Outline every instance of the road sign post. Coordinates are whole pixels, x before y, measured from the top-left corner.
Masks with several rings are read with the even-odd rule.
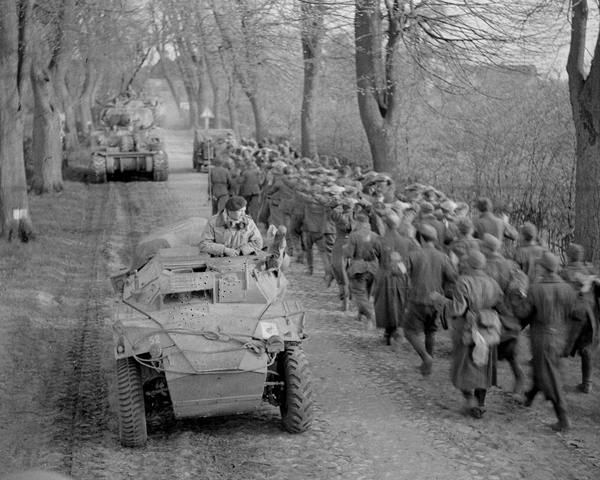
[[[207,131],[209,128],[209,124],[210,118],[214,118],[214,116],[212,112],[208,106],[206,106],[203,111],[199,118],[204,118],[204,127]]]

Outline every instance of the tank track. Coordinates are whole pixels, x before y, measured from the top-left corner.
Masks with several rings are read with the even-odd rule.
[[[106,161],[105,158],[99,155],[92,155],[92,183],[106,183],[107,181]]]
[[[167,181],[168,177],[168,159],[167,155],[164,151],[160,151],[154,155],[153,164],[153,181]]]

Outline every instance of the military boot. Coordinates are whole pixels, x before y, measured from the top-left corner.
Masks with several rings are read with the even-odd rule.
[[[349,299],[350,298],[346,297],[342,299],[342,303],[341,310],[344,312],[348,311],[349,307]]]
[[[513,390],[513,393],[518,394],[522,394],[525,388],[526,377],[522,369],[515,358],[511,358],[509,361],[512,370],[515,377],[515,382]]]
[[[570,419],[565,409],[558,406],[555,403],[554,406],[555,410],[558,420],[556,423],[551,425],[552,430],[559,432],[566,432],[572,428],[572,424]]]
[[[591,373],[592,363],[590,354],[586,352],[581,354],[582,368],[582,384],[578,385],[578,389],[582,392],[587,394],[592,391]]]
[[[474,393],[476,398],[478,402],[478,405],[471,408],[471,413],[474,418],[481,419],[486,411],[485,406],[485,401],[487,390],[483,389],[475,389]]]
[[[433,358],[434,356],[435,342],[435,338],[434,334],[430,333],[429,333],[425,335],[425,348],[427,353]]]

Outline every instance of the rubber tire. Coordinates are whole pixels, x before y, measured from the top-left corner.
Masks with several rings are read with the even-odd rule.
[[[141,373],[139,363],[132,357],[117,360],[117,376],[119,411],[120,437],[121,444],[126,447],[134,448],[143,447],[147,441],[147,433],[143,390]]]
[[[283,427],[290,433],[302,433],[309,429],[312,425],[314,414],[314,407],[312,383],[310,369],[307,357],[303,350],[299,347],[294,346],[287,349],[279,355],[283,355],[282,369],[285,383],[280,410],[282,418]]]
[[[131,135],[124,135],[119,138],[119,150],[122,152],[130,152],[134,151],[135,146],[134,137]]]
[[[163,151],[159,151],[154,155],[153,162],[153,181],[166,181],[168,178],[168,159],[167,154]]]
[[[92,155],[92,183],[107,183],[107,177],[106,160],[103,156],[99,155]]]

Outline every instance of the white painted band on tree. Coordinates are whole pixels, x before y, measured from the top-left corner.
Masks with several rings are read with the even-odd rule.
[[[28,210],[26,209],[13,209],[13,219],[15,220],[19,220],[26,219],[28,215]]]

